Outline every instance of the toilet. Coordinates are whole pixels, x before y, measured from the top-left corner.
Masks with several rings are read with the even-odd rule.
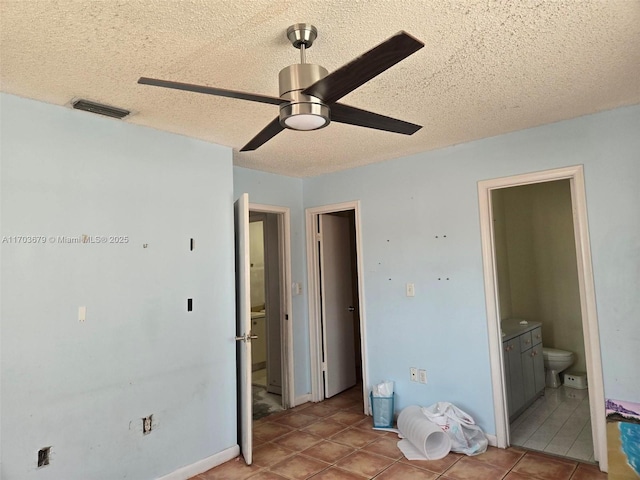
[[[574,361],[574,356],[573,352],[550,348],[543,348],[543,353],[545,373],[545,383],[547,387],[554,388],[559,388],[562,384],[559,377],[559,373],[562,372],[572,365]]]

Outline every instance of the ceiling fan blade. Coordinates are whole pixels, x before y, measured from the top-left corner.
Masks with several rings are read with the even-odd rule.
[[[262,145],[279,133],[285,128],[280,124],[279,117],[277,117],[273,120],[240,150],[242,152],[247,151],[251,151],[255,150]]]
[[[149,85],[180,90],[213,95],[264,103],[278,105],[284,103],[288,101],[280,98],[264,95],[217,88],[192,84],[142,77],[138,81],[139,84]]]
[[[352,91],[423,47],[424,43],[405,32],[403,30],[370,50],[311,85],[301,92],[306,95],[311,95],[322,99],[325,103],[332,104]]]
[[[338,103],[334,103],[330,108],[331,121],[341,123],[370,128],[407,135],[411,135],[423,127],[422,126],[379,114]]]

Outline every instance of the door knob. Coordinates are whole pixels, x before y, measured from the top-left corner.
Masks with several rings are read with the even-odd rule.
[[[353,312],[355,311],[355,307],[351,306],[349,306],[348,309],[349,312]]]

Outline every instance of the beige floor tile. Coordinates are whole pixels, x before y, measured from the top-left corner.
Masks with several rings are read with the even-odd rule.
[[[339,432],[344,430],[349,427],[345,425],[325,418],[325,419],[312,424],[300,430],[316,435],[317,435],[323,438],[328,438],[334,435]]]
[[[361,451],[357,451],[336,462],[337,467],[372,478],[394,462],[389,458]]]
[[[332,420],[346,425],[352,425],[366,419],[367,418],[364,414],[351,411],[342,410],[335,413],[328,418]]]
[[[508,469],[513,468],[520,459],[524,456],[525,452],[519,449],[501,449],[493,447],[488,447],[487,451],[482,454],[474,456],[473,458],[479,461],[488,463],[489,464]]]
[[[253,449],[253,463],[259,466],[269,466],[283,460],[291,456],[297,452],[277,444],[271,443],[266,443]]]
[[[259,472],[262,468],[256,465],[247,466],[243,460],[239,457],[223,464],[198,476],[202,480],[242,480],[246,479],[252,475]]]
[[[381,436],[379,432],[362,430],[353,428],[349,428],[334,435],[330,438],[333,441],[355,447],[356,448],[361,448],[375,440]]]
[[[346,456],[354,451],[355,448],[333,442],[324,440],[300,452],[303,454],[332,464],[337,462],[340,459]]]
[[[278,420],[278,423],[292,428],[299,429],[309,425],[318,421],[318,417],[310,415],[306,415],[305,413],[294,413]]]
[[[437,473],[443,473],[464,456],[454,453],[450,453],[442,459],[435,460],[423,461],[412,461],[408,460],[403,456],[400,460],[400,462],[419,468],[425,469]]]
[[[562,459],[558,459],[536,453],[528,452],[518,463],[513,469],[513,471],[524,475],[529,475],[541,480],[568,480],[577,466],[577,462],[573,462]]]
[[[262,471],[248,478],[248,480],[289,480],[285,477],[268,471]]]
[[[396,439],[388,437],[383,437],[376,440],[364,447],[363,451],[380,455],[396,460],[400,459],[403,455],[397,446],[398,441],[397,437]]]
[[[312,405],[304,410],[304,414],[309,415],[313,415],[319,417],[326,417],[334,413],[335,413],[335,409],[332,408],[326,405],[322,402]]]
[[[402,463],[395,463],[376,477],[376,480],[397,480],[401,479],[422,480],[434,480],[438,478],[438,474],[436,473],[421,469]]]
[[[508,472],[508,468],[500,467],[476,460],[472,457],[463,457],[447,470],[444,475],[447,479],[458,480],[493,480],[502,479]]]
[[[598,467],[594,465],[579,464],[576,470],[572,476],[570,480],[607,480],[608,478],[607,474],[600,471]]]
[[[272,466],[268,469],[272,472],[293,480],[299,480],[306,479],[314,474],[319,472],[329,467],[329,464],[301,455],[295,455]]]
[[[318,436],[297,430],[296,430],[275,440],[274,442],[284,447],[292,450],[299,451],[306,449],[322,440],[322,438]]]
[[[269,422],[260,425],[253,429],[253,435],[254,439],[264,442],[273,440],[295,430],[284,425]]]
[[[311,477],[311,480],[368,480],[369,477],[362,476],[333,466]]]

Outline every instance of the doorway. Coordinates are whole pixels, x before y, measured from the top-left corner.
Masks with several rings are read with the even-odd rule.
[[[358,385],[362,392],[364,413],[368,413],[366,366],[366,337],[362,279],[362,265],[360,233],[359,201],[307,209],[307,251],[309,283],[309,307],[312,374],[312,384],[311,401],[318,402]]]
[[[500,297],[499,272],[501,266],[496,253],[496,243],[500,242],[495,224],[494,205],[499,197],[495,192],[507,188],[564,180],[569,181],[575,245],[580,318],[580,325],[584,339],[584,360],[589,382],[588,396],[594,459],[599,462],[601,471],[607,471],[606,433],[605,428],[604,395],[598,328],[588,232],[583,166],[576,166],[478,182],[486,301],[489,338],[497,445],[503,448],[513,444],[509,424],[509,406],[506,381],[507,375],[503,356],[501,320],[502,314],[508,307]]]
[[[292,364],[291,307],[291,297],[288,289],[290,270],[288,236],[288,209],[278,207],[249,203],[250,276],[250,301],[252,333],[259,338],[252,340],[252,368],[253,418],[257,419],[274,412],[291,407],[293,381],[291,375],[293,368]]]

